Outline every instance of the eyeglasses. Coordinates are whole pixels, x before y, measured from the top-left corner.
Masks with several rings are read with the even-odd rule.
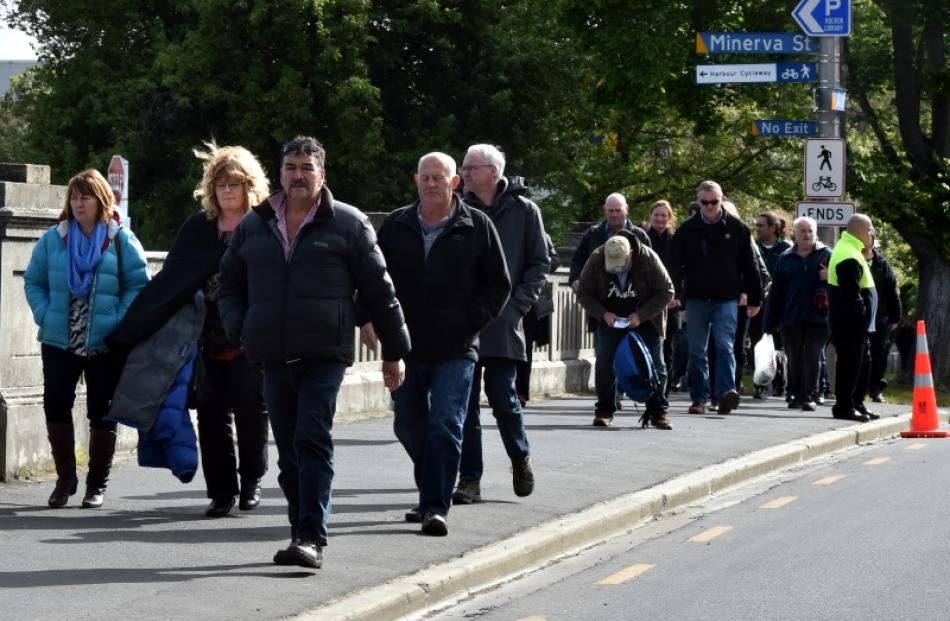
[[[481,165],[463,165],[459,170],[463,173],[474,172],[476,169],[481,168],[494,167],[490,164],[483,164]]]
[[[713,206],[719,204],[720,200],[718,199],[714,199],[712,200],[701,200],[699,201],[702,205],[707,206]]]
[[[240,182],[232,181],[230,182],[215,182],[213,187],[217,190],[222,191],[226,189],[236,192],[242,188],[245,184],[245,182]]]

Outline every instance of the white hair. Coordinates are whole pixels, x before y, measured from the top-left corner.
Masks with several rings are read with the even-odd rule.
[[[502,151],[496,146],[488,144],[476,144],[469,146],[465,155],[475,154],[480,156],[485,163],[495,167],[499,178],[503,176],[506,163],[505,157]]]
[[[614,202],[618,202],[624,207],[628,207],[626,199],[624,195],[618,192],[615,192],[608,195],[605,200],[604,205],[605,207],[612,198]]]
[[[435,151],[437,152],[431,152],[424,155],[419,159],[417,166],[417,173],[420,171],[424,160],[431,158],[437,159],[443,163],[448,171],[450,178],[456,176],[457,172],[457,166],[456,161],[452,157],[445,153]]]
[[[806,216],[796,218],[793,222],[793,231],[797,228],[799,224],[803,222],[808,223],[810,227],[813,231],[817,233],[817,221],[813,218]]]

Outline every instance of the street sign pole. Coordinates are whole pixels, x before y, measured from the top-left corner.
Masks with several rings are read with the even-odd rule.
[[[841,37],[832,36],[819,38],[819,49],[818,76],[819,80],[818,93],[818,136],[825,138],[841,138],[840,115],[832,108],[831,95],[834,89],[841,88],[840,79],[840,63]],[[818,229],[818,238],[828,246],[833,247],[838,237],[839,227],[834,225],[820,225]],[[835,200],[833,199],[818,199],[822,200]]]

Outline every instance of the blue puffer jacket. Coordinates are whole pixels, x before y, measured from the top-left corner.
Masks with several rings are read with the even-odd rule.
[[[107,247],[103,252],[94,279],[90,296],[90,319],[86,339],[86,351],[90,355],[107,351],[104,338],[113,331],[136,296],[149,279],[144,250],[134,234],[119,225],[118,221],[109,221],[107,233]],[[68,253],[66,238],[69,228],[69,220],[63,220],[43,234],[34,248],[24,279],[26,296],[32,311],[35,323],[39,326],[38,340],[42,343],[63,349],[69,345],[69,307],[71,296],[67,283]],[[120,292],[119,267],[115,244],[121,244],[122,284]]]
[[[819,271],[828,264],[831,254],[830,249],[820,242],[816,242],[815,249],[805,257],[800,256],[794,246],[783,252],[777,261],[770,292],[766,301],[763,323],[763,331],[770,334],[776,330],[804,323],[827,323],[828,283],[819,279]]]
[[[138,458],[139,465],[144,467],[167,468],[184,484],[192,480],[197,470],[198,464],[197,438],[191,421],[187,405],[188,393],[188,386],[195,368],[197,349],[195,344],[187,361],[177,374],[169,391],[160,406],[153,426],[146,431],[139,429]]]

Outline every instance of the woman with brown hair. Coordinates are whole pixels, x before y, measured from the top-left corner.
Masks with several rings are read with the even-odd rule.
[[[114,195],[106,179],[96,170],[88,169],[70,179],[59,223],[49,229],[37,243],[24,276],[26,296],[39,329],[44,383],[43,405],[49,439],[57,473],[57,481],[48,502],[50,507],[63,507],[77,490],[74,428],[72,410],[80,377],[84,375],[87,392],[87,417],[89,421],[89,463],[82,508],[99,508],[102,504],[115,450],[116,423],[105,419],[121,371],[122,357],[109,350],[104,339],[116,326],[148,280],[144,250],[134,235],[120,225],[118,213],[114,211]]]
[[[204,289],[207,314],[200,342],[201,360],[207,380],[201,388],[197,408],[202,467],[210,503],[206,511],[208,517],[223,517],[231,511],[238,495],[240,510],[253,510],[260,504],[261,479],[267,469],[268,425],[262,391],[262,371],[248,361],[239,343],[232,342],[225,334],[217,308],[217,276],[221,258],[228,246],[233,230],[251,207],[263,201],[269,193],[269,185],[261,165],[249,151],[239,146],[219,147],[211,141],[204,150],[194,150],[196,157],[203,161],[203,176],[193,195],[201,200],[202,210],[188,218],[179,230],[162,270],[142,293],[123,323],[110,337],[110,343],[132,346],[144,340],[160,327],[200,289]],[[237,436],[237,456],[235,452],[231,420],[233,415]]]

